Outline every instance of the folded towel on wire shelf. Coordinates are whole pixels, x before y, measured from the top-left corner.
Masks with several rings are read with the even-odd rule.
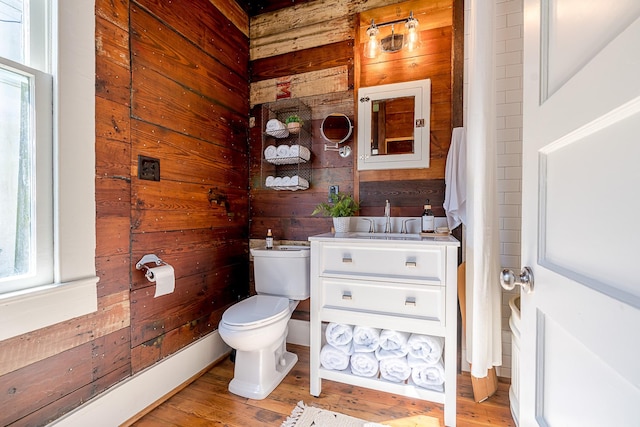
[[[295,144],[290,146],[290,156],[293,157],[299,157],[307,161],[310,159],[310,153],[309,149],[303,146],[297,145],[299,144]]]
[[[380,347],[385,350],[404,350],[408,351],[407,343],[410,333],[386,329],[383,329],[380,334]]]
[[[381,378],[389,381],[398,382],[402,382],[408,379],[412,372],[410,367],[408,365],[406,357],[399,358],[392,358],[381,360],[379,364],[380,374]]]
[[[276,150],[277,156],[278,157],[291,157],[290,151],[290,147],[288,145],[282,144],[284,145],[279,145]]]
[[[411,334],[407,342],[409,354],[416,358],[421,359],[427,363],[433,364],[439,361],[442,355],[444,343],[444,338],[442,337],[418,334]]]
[[[379,346],[380,338],[380,334],[381,330],[376,328],[366,327],[357,325],[353,327],[353,332],[354,352],[374,352]]]
[[[411,379],[417,386],[441,392],[444,391],[444,384],[445,378],[444,367],[441,361],[434,364],[429,364],[423,363],[418,359],[413,358],[412,356],[408,356],[407,359],[408,363],[411,367]]]
[[[277,155],[277,150],[276,146],[272,145],[270,145],[265,148],[264,153],[265,159],[272,159],[276,157]]]
[[[371,377],[375,376],[378,372],[379,368],[379,363],[375,356],[371,351],[367,353],[355,353],[351,356],[350,361],[351,371],[354,375],[366,377]]]
[[[266,180],[265,181],[265,186],[267,187],[271,187],[274,185],[275,177],[273,176],[267,176]]]
[[[291,184],[291,177],[285,176],[283,177],[282,178],[282,186],[290,186]]]
[[[332,345],[327,344],[322,347],[320,354],[320,361],[323,367],[327,369],[334,370],[345,370],[349,366],[350,356],[344,352],[332,346]]]
[[[273,186],[275,187],[279,187],[282,186],[282,177],[276,177],[273,182]]]
[[[325,335],[327,343],[335,346],[340,345],[351,344],[353,335],[353,327],[350,325],[332,322],[327,325],[325,332]]]

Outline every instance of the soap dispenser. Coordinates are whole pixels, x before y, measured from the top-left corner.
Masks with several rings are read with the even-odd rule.
[[[424,205],[424,209],[421,220],[421,231],[424,233],[434,233],[435,231],[434,220],[434,216],[429,203],[429,199],[428,198],[426,204]]]

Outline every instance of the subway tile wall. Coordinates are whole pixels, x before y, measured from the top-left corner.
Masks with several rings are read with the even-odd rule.
[[[520,241],[521,237],[521,196],[522,174],[522,101],[523,27],[523,0],[496,0],[496,44],[495,48],[496,58],[496,140],[498,157],[497,164],[501,266],[519,272],[521,267]],[[502,303],[502,325],[503,365],[497,369],[498,376],[511,377],[511,333],[509,327],[510,308],[509,301],[519,290],[508,292],[503,290]],[[465,46],[468,45],[469,4],[465,3]],[[465,101],[466,99],[468,78],[465,65]],[[465,346],[463,341],[463,362],[466,366]],[[465,64],[468,59],[468,53],[465,49]]]

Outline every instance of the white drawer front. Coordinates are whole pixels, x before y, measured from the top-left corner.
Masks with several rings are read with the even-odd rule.
[[[407,284],[395,283],[377,283],[365,281],[350,281],[344,280],[322,279],[320,283],[322,300],[321,307],[343,309],[351,311],[365,311],[371,313],[398,315],[415,319],[431,320],[445,326],[445,288],[441,286]]]
[[[360,245],[328,244],[322,245],[320,257],[320,276],[339,276],[348,277],[359,276],[373,280],[388,279],[443,285],[445,281],[445,257],[444,248],[435,246],[387,245],[379,245],[375,247]]]

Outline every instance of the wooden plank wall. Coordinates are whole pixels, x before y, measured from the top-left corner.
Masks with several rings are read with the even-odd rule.
[[[276,240],[306,241],[308,236],[329,231],[332,220],[309,215],[316,204],[327,199],[329,185],[339,185],[341,191],[355,194],[362,206],[361,215],[383,216],[385,199],[390,199],[393,216],[420,216],[426,199],[430,199],[436,215],[444,217],[444,165],[450,142],[452,127],[462,125],[462,0],[361,1],[357,0],[305,1],[280,9],[270,9],[250,19],[251,70],[251,111],[257,122],[250,132],[251,217],[250,236],[256,245],[264,238],[267,228],[272,228]],[[353,150],[353,155],[345,159],[338,156],[337,152],[325,151],[319,128],[322,120],[329,112],[346,113],[357,127],[357,108],[354,95],[359,87],[423,79],[432,79],[431,150],[431,168],[419,169],[358,172],[355,167],[357,151],[355,135],[347,142]],[[312,108],[312,181],[309,191],[279,192],[262,188],[260,181],[261,139],[260,107],[263,103],[276,101],[278,87],[283,82],[290,84],[288,92],[292,98],[297,97]],[[377,59],[365,59],[361,53],[364,33],[372,18],[379,24],[407,16],[411,10],[420,22],[421,48],[410,54],[406,52],[382,55]],[[347,67],[346,85],[318,85],[319,79],[313,77],[338,67]],[[294,316],[303,319],[307,317],[308,304],[301,304]]]
[[[247,154],[248,100],[248,18],[233,0],[191,0],[187,2],[167,2],[163,0],[96,0],[96,267],[98,275],[98,312],[0,342],[0,426],[43,426],[117,383],[217,328],[219,318],[226,307],[248,293],[248,158]],[[176,292],[154,299],[153,289],[134,265],[144,253],[155,253],[176,268]],[[161,181],[142,181],[137,178],[137,158],[139,154],[160,159]]]

